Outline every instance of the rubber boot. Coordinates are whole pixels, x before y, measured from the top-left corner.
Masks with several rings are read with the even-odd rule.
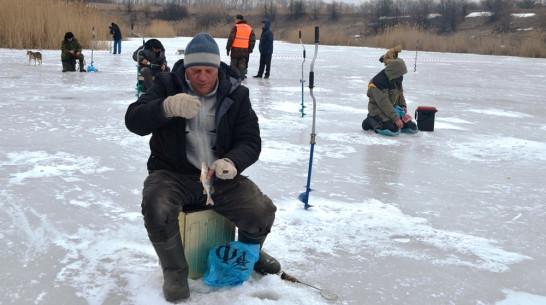
[[[271,256],[261,249],[265,240],[265,237],[259,238],[253,238],[249,234],[239,230],[238,233],[238,240],[243,243],[250,244],[260,244],[260,248],[259,257],[258,261],[254,264],[254,271],[255,271],[263,275],[270,274],[278,274],[281,270],[281,266],[279,262],[275,258]]]
[[[69,62],[67,61],[62,61],[62,72],[67,72],[69,69]]]
[[[366,115],[368,116],[363,120],[362,125],[363,130],[374,130],[380,127],[376,120],[371,116],[370,115]]]
[[[177,302],[189,298],[190,294],[188,279],[189,268],[185,257],[177,221],[170,225],[170,229],[158,231],[148,231],[149,238],[159,258],[161,265],[164,279],[163,290],[165,299],[170,302]],[[171,236],[168,238],[164,237]]]
[[[410,121],[404,124],[404,128],[401,129],[401,132],[404,133],[414,134],[418,132],[418,128],[416,124],[412,121]]]
[[[84,65],[83,60],[79,60],[79,68],[80,72],[86,72]]]

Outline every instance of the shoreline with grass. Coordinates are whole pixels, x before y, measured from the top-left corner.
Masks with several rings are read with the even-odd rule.
[[[65,32],[73,32],[84,48],[91,48],[107,50],[112,39],[107,28],[113,21],[120,26],[124,40],[135,36],[131,29],[148,37],[163,38],[181,36],[191,37],[200,32],[207,32],[217,38],[226,38],[233,24],[231,16],[235,14],[224,7],[195,8],[184,17],[174,21],[147,18],[153,11],[162,8],[156,7],[134,5],[131,11],[124,11],[122,4],[85,4],[81,2],[68,2],[57,0],[0,0],[3,9],[0,13],[0,47],[14,49],[59,49]],[[325,45],[358,46],[388,49],[400,43],[406,51],[420,51],[462,53],[540,58],[546,58],[546,33],[540,28],[525,27],[525,18],[519,18],[520,30],[512,32],[499,33],[489,30],[483,20],[469,20],[467,27],[453,33],[440,35],[433,29],[425,30],[413,25],[397,25],[388,27],[377,33],[370,32],[369,25],[362,17],[354,14],[341,15],[336,21],[328,20],[327,15],[312,21],[310,17],[294,21],[290,16],[279,13],[272,25],[276,40],[299,43],[299,34],[301,30],[303,43],[314,44],[314,27],[319,26],[321,32],[320,43]],[[259,10],[245,12],[248,23],[253,27],[258,39],[261,32],[260,25],[263,18]],[[535,17],[541,19],[546,13],[546,8],[540,8],[541,15]],[[93,40],[93,27],[96,36]]]

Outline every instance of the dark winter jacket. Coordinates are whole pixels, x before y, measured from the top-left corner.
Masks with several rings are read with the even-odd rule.
[[[61,60],[64,61],[69,60],[72,58],[78,58],[78,56],[74,55],[71,54],[70,51],[74,51],[74,53],[78,52],[82,53],[82,48],[80,44],[76,38],[73,38],[72,41],[64,40],[62,41],[61,46]]]
[[[188,93],[190,89],[185,79],[185,71],[183,65],[183,58],[174,65],[172,72],[156,74],[155,85],[128,107],[125,118],[126,127],[132,132],[142,136],[152,134],[149,144],[151,152],[148,162],[148,170],[157,170],[162,169],[175,171],[185,174],[199,174],[200,170],[188,162],[186,154],[186,141],[185,137],[186,119],[181,117],[165,118],[162,114],[163,101],[166,97],[181,93]],[[228,158],[232,160],[239,174],[257,161],[261,150],[261,140],[257,116],[251,106],[248,89],[240,83],[237,73],[222,61],[218,76],[217,101],[218,105],[216,109],[216,151],[218,158]]]
[[[113,22],[109,28],[110,29],[110,33],[113,37],[114,40],[121,40],[122,38],[121,30],[120,29],[118,25],[114,23]]]
[[[273,52],[273,44],[274,36],[272,31],[270,28],[271,21],[268,19],[264,19],[263,21],[264,25],[260,39],[259,44],[259,50],[261,54],[272,54]]]
[[[238,26],[234,25],[230,32],[226,46],[226,51],[230,52],[230,56],[236,58],[248,58],[250,53],[252,53],[255,46],[256,38],[254,31],[252,29],[249,38],[249,44],[248,48],[232,47],[234,41],[236,36],[237,31],[237,27]],[[248,24],[243,20],[236,23],[238,24]]]
[[[400,58],[398,58],[389,63],[386,68],[379,72],[370,82],[368,86],[367,96],[369,97],[368,108],[368,112],[370,116],[375,116],[379,115],[384,121],[390,120],[395,121],[401,117],[399,115],[394,108],[394,105],[398,105],[402,107],[407,107],[403,92],[402,82],[403,80],[403,75],[407,73],[407,69],[404,61]]]
[[[166,57],[165,54],[165,50],[163,46],[159,40],[155,39],[149,39],[145,44],[134,51],[133,55],[133,59],[138,62],[141,67],[143,67],[141,63],[144,58],[152,64],[159,66],[163,65],[167,65]],[[153,51],[152,46],[154,46],[160,50],[160,52],[156,53]]]

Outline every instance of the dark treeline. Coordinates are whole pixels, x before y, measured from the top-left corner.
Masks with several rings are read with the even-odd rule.
[[[153,17],[168,20],[174,20],[186,17],[189,9],[203,11],[210,15],[214,10],[220,14],[227,11],[234,10],[259,12],[262,16],[275,20],[278,14],[289,15],[294,20],[311,17],[317,19],[326,17],[335,20],[346,14],[361,15],[368,23],[374,32],[379,32],[387,28],[400,24],[413,25],[425,29],[437,29],[439,34],[456,32],[467,14],[474,11],[485,11],[489,13],[488,17],[490,21],[498,23],[498,32],[510,31],[510,13],[515,9],[530,9],[545,5],[546,0],[482,0],[478,1],[468,0],[372,0],[357,4],[351,4],[340,1],[329,2],[310,0],[95,0],[89,1],[71,0],[77,2],[100,3],[115,3],[123,6],[130,12],[136,5],[161,6],[166,9],[155,13]],[[225,18],[222,16],[214,19]]]

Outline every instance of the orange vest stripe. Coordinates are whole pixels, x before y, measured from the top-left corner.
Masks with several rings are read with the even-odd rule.
[[[244,24],[236,24],[237,29],[235,37],[232,44],[232,47],[248,49],[249,47],[249,39],[251,34],[252,28],[247,24],[242,23]]]

